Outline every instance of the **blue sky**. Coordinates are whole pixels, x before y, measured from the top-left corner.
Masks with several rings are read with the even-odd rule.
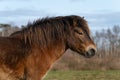
[[[25,25],[30,21],[32,22],[34,20],[45,17],[50,16],[50,17],[55,16],[75,15],[84,16],[86,20],[87,20],[89,25],[92,30],[96,30],[110,28],[114,25],[120,25],[120,0],[0,0],[0,23],[8,23],[18,25]]]

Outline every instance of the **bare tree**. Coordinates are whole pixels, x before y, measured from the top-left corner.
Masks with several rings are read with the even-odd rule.
[[[0,36],[8,36],[15,31],[19,30],[20,28],[16,26],[13,26],[9,24],[0,24],[1,31],[0,32]]]

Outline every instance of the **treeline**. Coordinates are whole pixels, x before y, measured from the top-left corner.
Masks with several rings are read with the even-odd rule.
[[[105,56],[109,57],[108,56],[120,57],[120,26],[119,25],[115,25],[115,26],[112,27],[114,28],[110,28],[106,30],[103,29],[102,31],[96,31],[95,35],[94,36],[94,40],[97,46],[98,50],[98,57],[107,57]]]
[[[0,36],[8,36],[12,33],[19,30],[21,29],[17,26],[9,24],[0,24]]]
[[[54,68],[53,66],[52,70],[89,70],[87,69],[92,70],[103,70],[116,69],[120,69],[120,26],[118,25],[114,25],[112,28],[100,30],[101,31],[97,31],[93,34],[93,38],[97,46],[97,54],[92,58],[88,59],[81,56],[77,56],[79,55],[77,54],[76,53],[69,50],[66,53],[56,64],[55,62]],[[8,36],[15,31],[22,29],[20,27],[8,24],[0,24],[0,36]]]

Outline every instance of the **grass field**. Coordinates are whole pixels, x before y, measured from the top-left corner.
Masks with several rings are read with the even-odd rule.
[[[120,80],[120,70],[116,71],[118,70],[115,70],[111,71],[50,71],[44,79],[45,80]]]

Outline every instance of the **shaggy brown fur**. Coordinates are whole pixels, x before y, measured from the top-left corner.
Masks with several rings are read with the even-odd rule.
[[[60,17],[47,18],[41,19],[27,25],[27,27],[10,35],[9,37],[0,37],[0,80],[41,80],[53,63],[63,55],[65,51],[69,48],[73,50],[86,57],[90,57],[94,55],[91,53],[95,53],[96,48],[95,45],[90,36],[90,31],[88,27],[87,22],[82,18],[78,16],[58,16]],[[87,51],[90,54],[88,55],[87,56]],[[92,49],[91,51],[89,50]]]

